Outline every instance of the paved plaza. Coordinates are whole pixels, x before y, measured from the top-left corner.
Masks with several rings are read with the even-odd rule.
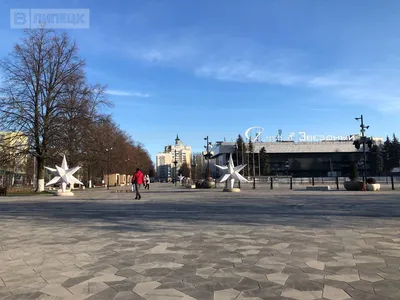
[[[347,299],[370,300],[400,299],[400,191],[364,192],[285,190],[246,190],[241,193],[224,193],[220,190],[190,190],[167,184],[152,184],[149,191],[142,191],[142,200],[133,200],[135,194],[104,189],[77,191],[74,199],[50,196],[0,197],[0,299],[72,299],[111,299],[118,300],[133,299],[164,300],[253,299],[292,299],[305,300],[320,299],[341,300]]]

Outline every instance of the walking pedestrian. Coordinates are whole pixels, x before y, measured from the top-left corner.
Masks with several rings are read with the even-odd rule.
[[[134,192],[135,192],[135,180],[134,175],[132,175],[131,182],[131,191]]]
[[[140,200],[141,198],[140,189],[140,185],[144,184],[144,176],[142,172],[139,168],[137,168],[135,173],[133,176],[134,183],[136,192],[136,196],[135,199]]]
[[[144,178],[145,184],[145,189],[148,189],[149,191],[150,178],[148,174],[146,174]]]

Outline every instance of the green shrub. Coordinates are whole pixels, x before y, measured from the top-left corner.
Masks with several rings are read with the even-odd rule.
[[[349,179],[352,181],[356,181],[359,177],[358,169],[355,163],[352,163],[350,167],[350,172]]]

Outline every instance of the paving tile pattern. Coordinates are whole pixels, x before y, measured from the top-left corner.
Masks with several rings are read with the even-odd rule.
[[[249,191],[236,196],[217,191],[183,191],[161,185],[145,194],[141,201],[132,200],[131,194],[112,194],[106,191],[78,193],[73,200],[53,197],[7,198],[0,199],[0,299],[97,299],[145,299],[149,300],[162,299],[219,299],[281,299],[311,300],[316,299],[343,300],[347,299],[368,300],[400,299],[400,193],[370,193],[360,194],[337,192],[283,192]]]

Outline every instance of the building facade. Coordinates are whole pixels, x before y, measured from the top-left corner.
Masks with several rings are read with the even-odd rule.
[[[26,166],[28,157],[27,155],[28,141],[28,137],[21,132],[0,132],[0,184],[5,185],[6,183],[6,179],[8,179],[7,185],[13,185],[17,183],[21,183],[22,179],[26,172]]]
[[[268,157],[269,175],[282,176],[289,175],[297,177],[311,177],[348,176],[350,167],[353,162],[357,164],[361,171],[363,164],[363,148],[356,149],[352,141],[346,140],[341,141],[301,142],[288,141],[272,142],[254,142],[254,153],[243,152],[243,154],[239,151],[235,142],[217,142],[215,149],[215,157],[217,165],[223,165],[227,163],[230,154],[232,154],[235,164],[242,161],[249,162],[253,162],[254,168],[247,170],[247,174],[258,176],[266,174],[261,174],[260,159],[260,149],[265,148]],[[367,172],[370,168],[369,160],[370,152],[368,146],[366,146],[367,158]],[[382,141],[378,137],[374,141]],[[238,158],[239,154],[243,156]]]
[[[156,159],[157,178],[160,180],[171,180],[176,176],[178,175],[178,171],[184,162],[190,167],[191,163],[192,150],[190,145],[184,145],[177,134],[174,145],[168,145],[164,147],[164,152],[157,154]],[[174,163],[176,160],[176,169]]]

